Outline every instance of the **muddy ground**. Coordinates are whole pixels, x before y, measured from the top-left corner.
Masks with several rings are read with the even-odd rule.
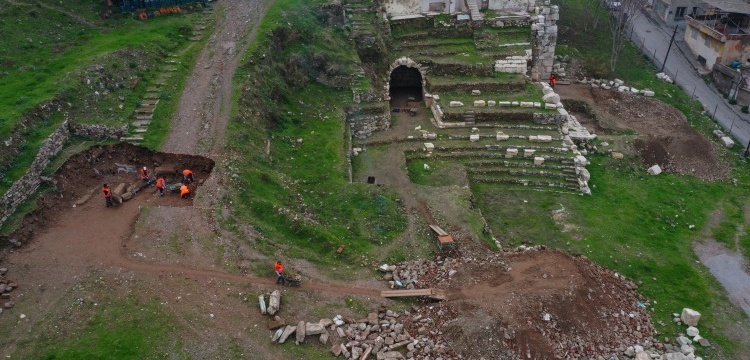
[[[729,167],[721,161],[717,154],[717,144],[711,142],[689,125],[684,115],[678,109],[660,101],[626,93],[596,88],[583,84],[556,87],[566,106],[579,120],[582,124],[605,140],[614,138],[634,130],[636,134],[634,141],[630,145],[638,154],[646,168],[658,164],[664,171],[686,175],[691,175],[706,180],[715,180],[726,179],[729,174]]]

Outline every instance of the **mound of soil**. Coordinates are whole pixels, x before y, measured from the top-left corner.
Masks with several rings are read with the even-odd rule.
[[[476,255],[438,261],[453,269],[457,260],[459,264],[447,291],[447,301],[418,308],[416,319],[429,318],[435,322],[435,340],[443,340],[451,346],[450,354],[459,354],[468,359],[491,358],[515,359],[594,358],[601,356],[607,358],[632,345],[650,343],[655,332],[650,323],[650,315],[645,308],[649,304],[634,291],[638,286],[616,273],[594,264],[584,257],[573,257],[560,251],[535,248],[501,254]],[[410,333],[425,333],[424,325],[418,320],[405,324]],[[437,283],[429,276],[444,273],[427,270],[419,279],[420,283]]]
[[[596,115],[595,120],[598,124],[595,128],[614,129],[625,128],[635,130],[639,135],[636,147],[645,166],[649,167],[657,164],[668,172],[686,175],[692,175],[705,180],[716,180],[728,178],[730,168],[718,158],[715,145],[692,128],[687,122],[684,114],[672,106],[657,100],[611,90],[597,89],[583,84],[559,87],[560,95],[568,99],[580,99],[590,105]]]
[[[86,201],[101,201],[104,208],[100,190],[103,183],[109,184],[113,190],[120,183],[130,184],[141,181],[136,169],[146,166],[153,171],[158,168],[169,171],[164,176],[167,184],[181,181],[181,170],[186,168],[194,171],[195,182],[188,185],[193,195],[211,172],[215,164],[213,160],[200,156],[154,152],[142,147],[124,143],[115,145],[95,146],[73,156],[64,163],[47,183],[53,186],[54,190],[45,193],[36,201],[36,210],[26,215],[15,231],[4,238],[0,238],[0,243],[7,243],[11,238],[16,242],[25,243],[37,232],[56,220],[64,209]],[[178,196],[166,196],[160,199],[160,204],[172,206],[184,206],[192,204],[192,200],[186,201]],[[129,167],[132,171],[123,171]]]

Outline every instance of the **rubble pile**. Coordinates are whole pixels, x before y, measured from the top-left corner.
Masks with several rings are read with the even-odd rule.
[[[379,270],[385,273],[383,278],[388,282],[391,289],[401,288],[412,289],[421,289],[433,287],[448,287],[451,277],[456,274],[461,261],[450,257],[439,257],[435,260],[415,260],[409,261],[396,265],[382,265]]]
[[[332,344],[330,350],[335,357],[342,356],[346,359],[364,359],[373,358],[381,360],[436,358],[450,359],[458,357],[444,341],[435,338],[434,324],[431,319],[418,314],[413,315],[407,311],[399,313],[381,307],[377,313],[373,312],[363,319],[356,320],[350,317],[338,315],[332,318],[325,318],[315,322],[300,321],[295,325],[289,325],[277,315],[268,325],[269,330],[273,330],[271,340],[277,343],[284,343],[294,335],[294,340],[297,346],[313,337],[323,344]]]
[[[17,283],[15,281],[5,278],[8,271],[8,268],[0,268],[0,298],[2,301],[2,307],[0,307],[0,315],[6,309],[12,308],[14,306],[14,302],[11,299],[11,293],[14,289],[18,287]]]

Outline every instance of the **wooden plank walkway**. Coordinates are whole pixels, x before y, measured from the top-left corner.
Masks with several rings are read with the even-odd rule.
[[[426,289],[400,290],[387,290],[381,291],[381,297],[389,298],[396,297],[404,297],[425,296],[437,300],[446,300],[446,295],[443,289],[437,289],[430,288]]]

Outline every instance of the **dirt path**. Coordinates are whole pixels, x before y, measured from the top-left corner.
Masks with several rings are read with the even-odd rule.
[[[193,154],[213,157],[219,154],[224,143],[224,136],[231,110],[232,94],[232,80],[241,59],[251,41],[255,38],[258,24],[265,12],[267,0],[226,0],[217,3],[219,17],[217,27],[200,56],[191,75],[186,84],[177,112],[172,121],[172,132],[163,147],[163,151],[175,153]]]

